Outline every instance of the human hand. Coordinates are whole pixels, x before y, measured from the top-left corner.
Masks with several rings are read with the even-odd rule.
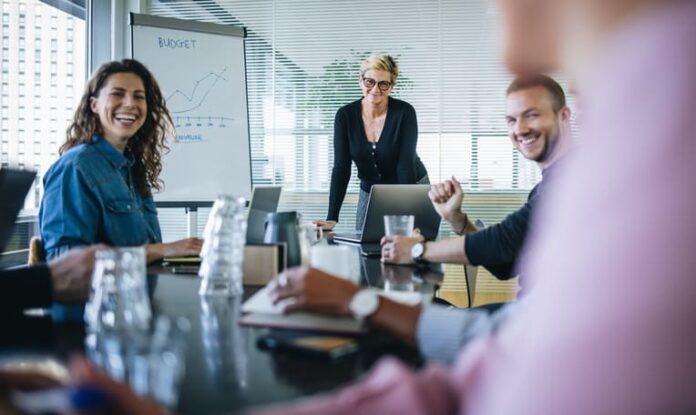
[[[423,241],[419,238],[400,236],[386,236],[381,239],[382,252],[382,256],[381,260],[386,263],[399,264],[413,264],[414,262],[411,253],[411,249],[416,243]]]
[[[462,215],[461,209],[464,195],[459,181],[452,175],[452,178],[441,183],[432,186],[429,192],[429,196],[437,213],[445,220],[451,223]]]
[[[336,221],[328,220],[327,221],[321,220],[316,220],[312,221],[312,223],[320,227],[325,231],[329,231],[333,230],[337,223]]]
[[[77,386],[86,386],[100,390],[109,398],[109,406],[104,411],[99,413],[109,414],[130,415],[150,414],[155,415],[168,415],[170,412],[153,401],[139,397],[132,391],[128,385],[116,381],[94,367],[84,357],[72,358],[70,367],[72,382]],[[89,414],[93,414],[96,412],[90,411]]]
[[[192,237],[172,242],[163,244],[163,257],[197,256],[200,254],[203,241],[201,238]]]
[[[413,233],[412,231],[411,238],[417,239],[416,240],[419,242],[425,242],[425,238],[422,234],[419,228],[414,228]]]
[[[74,249],[57,259],[50,262],[48,266],[50,270],[53,289],[53,296],[56,301],[62,303],[78,302],[86,300],[91,286],[91,277],[94,265],[96,251],[102,249],[108,249],[107,245],[94,245],[87,248],[80,248]]]
[[[305,311],[336,315],[350,315],[349,306],[351,299],[361,289],[352,282],[331,275],[314,268],[304,267],[299,267],[284,271],[274,283],[271,293],[275,304],[287,299],[294,300],[285,307],[285,312],[298,311]]]
[[[5,389],[12,389],[24,391],[29,391],[45,389],[56,387],[61,385],[61,383],[58,379],[43,373],[36,371],[29,372],[21,369],[6,369],[0,370],[0,388]]]

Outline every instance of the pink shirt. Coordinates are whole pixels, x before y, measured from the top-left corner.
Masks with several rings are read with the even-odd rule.
[[[433,365],[416,374],[392,359],[383,360],[364,381],[335,394],[263,412],[267,414],[353,414],[368,413],[437,414],[661,414],[696,413],[696,166],[696,1],[681,1],[644,15],[618,31],[597,61],[595,74],[584,94],[582,145],[557,175],[557,184],[548,194],[538,212],[538,227],[529,244],[523,267],[530,288],[515,313],[499,331],[466,347],[453,370]]]

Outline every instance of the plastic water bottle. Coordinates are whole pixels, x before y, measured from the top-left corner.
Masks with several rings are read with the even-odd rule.
[[[244,216],[245,200],[241,198],[235,198],[229,195],[222,195],[216,199],[204,231],[204,241],[201,251],[202,260],[199,275],[203,280],[198,294],[209,296],[235,296],[243,293],[242,278],[244,247],[246,239],[246,221]]]

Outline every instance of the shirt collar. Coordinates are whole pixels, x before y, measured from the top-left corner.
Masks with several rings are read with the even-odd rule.
[[[106,139],[99,135],[94,135],[92,138],[92,143],[97,150],[115,167],[119,169],[126,167],[130,168],[134,163],[131,157],[128,157],[116,150]]]

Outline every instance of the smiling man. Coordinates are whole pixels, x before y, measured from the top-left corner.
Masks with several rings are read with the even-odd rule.
[[[382,258],[387,263],[408,264],[417,261],[443,262],[482,265],[500,279],[508,279],[515,276],[515,265],[527,235],[533,210],[544,191],[549,178],[554,170],[553,165],[565,155],[572,142],[569,125],[570,113],[563,90],[557,82],[545,75],[520,76],[512,82],[507,91],[506,108],[506,117],[510,139],[515,147],[524,157],[537,163],[542,172],[543,179],[531,192],[526,203],[500,223],[480,230],[470,221],[468,215],[461,210],[464,195],[458,182],[453,178],[433,187],[430,196],[435,208],[444,220],[448,221],[455,232],[462,236],[452,239],[430,242],[408,237],[385,237],[382,241]]]

